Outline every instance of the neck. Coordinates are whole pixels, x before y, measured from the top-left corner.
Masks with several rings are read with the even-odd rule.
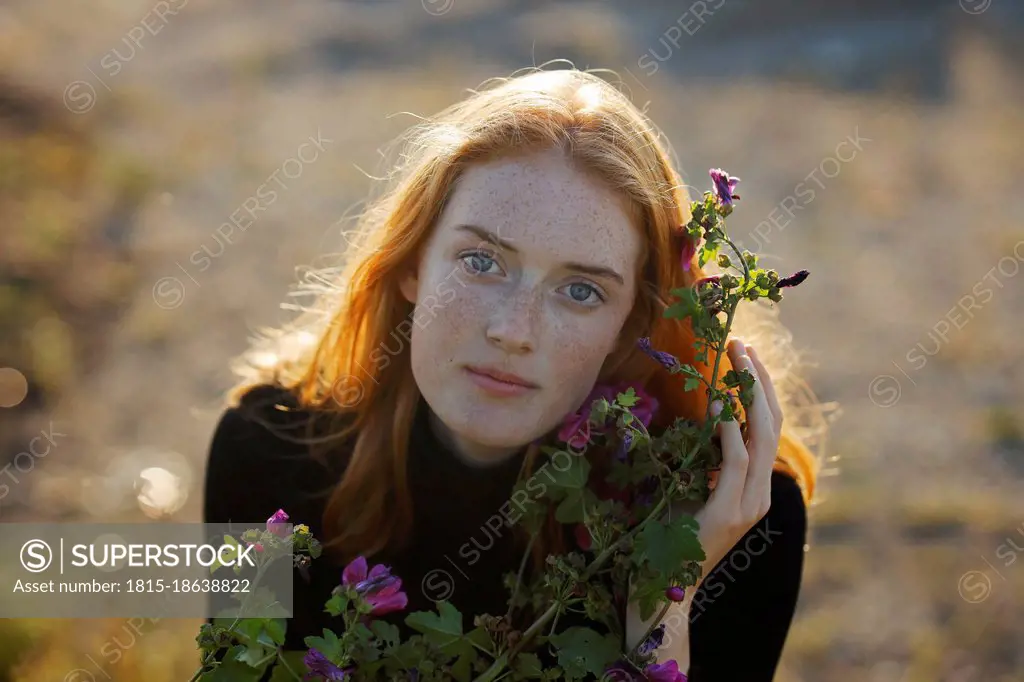
[[[458,456],[458,458],[468,465],[473,467],[484,468],[497,465],[507,461],[523,450],[527,446],[507,447],[495,447],[469,441],[453,433],[431,409],[429,416],[430,427],[437,439]]]

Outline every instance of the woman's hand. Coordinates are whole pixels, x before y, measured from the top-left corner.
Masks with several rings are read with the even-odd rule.
[[[666,625],[664,641],[657,653],[658,662],[676,660],[681,670],[687,670],[689,663],[689,614],[691,602],[701,581],[735,545],[769,510],[771,498],[771,476],[778,449],[783,418],[778,399],[767,371],[761,363],[754,348],[734,339],[728,345],[730,361],[736,371],[749,370],[755,378],[753,403],[747,411],[748,442],[744,442],[738,421],[723,422],[718,426],[723,453],[722,465],[715,487],[706,504],[694,514],[699,524],[698,536],[706,557],[702,565],[702,577],[696,586],[686,589],[684,602],[672,603],[662,622]],[[640,621],[638,605],[630,600],[627,607],[626,622],[626,644],[631,648],[635,646],[657,614],[646,622]],[[686,503],[676,511],[693,514],[692,503]]]
[[[706,576],[749,530],[764,517],[770,508],[772,471],[777,456],[783,419],[779,401],[768,373],[760,361],[754,348],[734,339],[728,345],[729,358],[736,372],[747,368],[754,376],[753,401],[746,413],[748,440],[745,444],[738,421],[721,422],[718,428],[723,452],[722,464],[715,487],[706,505],[694,515],[700,526],[698,536],[706,556],[701,577]]]

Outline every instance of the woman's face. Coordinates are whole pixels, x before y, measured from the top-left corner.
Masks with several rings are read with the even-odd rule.
[[[545,151],[473,165],[462,174],[422,252],[416,270],[401,283],[403,295],[415,305],[411,342],[411,367],[419,388],[434,413],[441,435],[467,460],[486,462],[503,459],[560,425],[564,417],[578,408],[596,382],[604,361],[616,346],[622,327],[634,304],[642,236],[628,216],[625,200],[595,179],[571,167],[559,151]],[[517,376],[520,386],[485,376],[497,371]]]

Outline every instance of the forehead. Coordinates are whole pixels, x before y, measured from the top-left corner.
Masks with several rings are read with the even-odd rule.
[[[598,178],[574,168],[561,152],[555,150],[503,158],[472,165],[460,177],[442,215],[442,228],[449,230],[460,224],[474,224],[495,233],[521,250],[543,250],[557,256],[561,260],[580,260],[583,255],[596,262],[614,267],[624,274],[631,274],[640,250],[640,232],[631,220],[627,200],[621,194],[610,189]]]

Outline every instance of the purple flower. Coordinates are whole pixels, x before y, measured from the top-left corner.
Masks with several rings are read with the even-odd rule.
[[[628,430],[625,434],[621,443],[615,455],[617,461],[624,463],[628,460],[629,449],[633,439],[632,430]]]
[[[593,402],[603,397],[610,402],[614,400],[617,394],[615,387],[607,384],[599,384],[594,386],[577,410],[566,416],[557,435],[558,440],[567,443],[570,447],[578,450],[589,444],[592,434],[590,419]]]
[[[802,283],[809,275],[809,271],[805,270],[801,270],[787,277],[782,279],[777,283],[777,287],[781,288],[790,287],[794,287]]]
[[[658,476],[648,476],[641,481],[638,485],[635,503],[641,506],[650,506],[653,502],[654,494],[659,488],[660,482]]]
[[[741,198],[735,192],[736,185],[741,178],[729,176],[728,173],[721,169],[710,169],[709,172],[713,182],[713,192],[720,205],[724,207],[732,207],[733,201]]]
[[[667,588],[665,593],[667,598],[671,601],[676,602],[680,602],[684,600],[685,596],[685,589],[679,586],[672,586]]]
[[[558,439],[566,443],[571,447],[575,449],[580,449],[586,446],[590,441],[591,434],[589,420],[589,402],[587,404],[566,417],[557,435]]]
[[[646,655],[656,650],[663,644],[665,631],[665,625],[662,623],[657,626],[643,643],[638,648],[639,655]]]
[[[282,509],[279,509],[266,521],[266,530],[279,537],[283,537],[288,534],[285,529],[284,526],[290,518]]]
[[[642,337],[636,342],[639,349],[667,369],[671,370],[679,364],[678,360],[672,355],[666,352],[655,350],[651,347],[651,342],[649,337]]]
[[[304,658],[304,663],[309,671],[303,678],[303,680],[311,680],[316,678],[320,678],[331,681],[340,682],[346,679],[346,672],[334,664],[315,648],[310,648]]]
[[[662,664],[653,664],[646,667],[644,671],[646,678],[649,682],[687,682],[687,676],[678,669],[678,664],[674,659]]]
[[[351,587],[373,607],[369,616],[378,616],[404,609],[408,602],[407,595],[401,591],[401,579],[390,574],[390,568],[383,564],[378,564],[368,571],[366,558],[360,555],[344,568],[342,578],[342,584]]]

